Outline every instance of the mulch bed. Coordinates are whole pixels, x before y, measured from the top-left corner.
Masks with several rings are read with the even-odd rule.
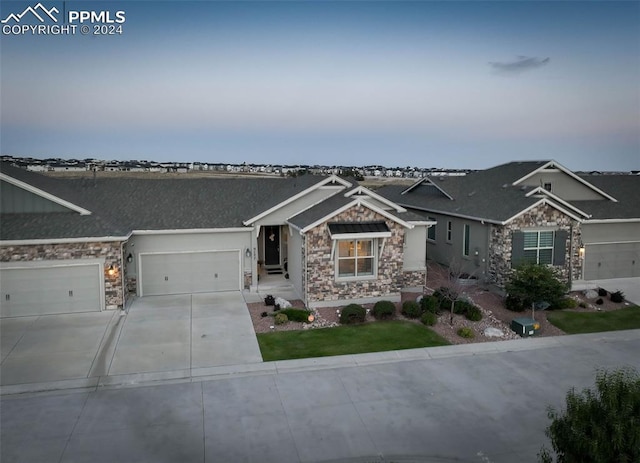
[[[454,314],[452,323],[450,313],[446,312],[439,316],[436,325],[429,327],[452,344],[463,344],[520,338],[510,328],[511,321],[515,318],[532,316],[530,310],[520,313],[507,310],[500,295],[478,285],[464,287],[464,293],[483,312],[483,319],[477,322],[467,320],[464,316]],[[256,333],[301,330],[311,328],[300,322],[291,322],[281,325],[275,325],[273,316],[276,313],[273,306],[267,306],[262,302],[247,304]],[[598,306],[595,302],[599,297],[588,300],[583,292],[576,292],[569,294],[579,302],[583,302],[586,308],[566,309],[586,312],[609,311],[626,307],[629,303],[613,303],[608,296],[602,297],[603,303]],[[336,326],[339,322],[338,307],[326,307],[313,310],[316,319],[312,327]],[[429,270],[425,294],[430,294],[436,289],[448,283],[448,275],[445,268],[433,265]],[[547,320],[547,312],[536,310],[535,319],[542,326],[536,336],[558,336],[566,334]],[[419,320],[405,318],[400,312],[403,302],[417,299],[422,293],[402,293],[401,302],[396,304],[396,318],[420,324]],[[460,327],[470,327],[476,336],[471,339],[462,338],[456,333]],[[497,328],[503,333],[503,337],[489,337],[484,335],[485,329],[490,327]],[[304,309],[304,303],[300,300],[291,300],[292,307]],[[376,322],[369,313],[365,322]],[[363,304],[364,308],[371,309],[374,304]],[[266,311],[267,316],[261,316]]]

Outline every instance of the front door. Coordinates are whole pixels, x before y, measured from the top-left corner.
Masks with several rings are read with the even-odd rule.
[[[264,226],[264,242],[265,262],[265,266],[280,266],[280,226]]]

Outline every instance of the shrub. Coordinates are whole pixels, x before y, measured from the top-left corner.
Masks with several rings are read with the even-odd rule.
[[[289,308],[287,309],[281,309],[279,314],[285,314],[288,318],[289,321],[302,322],[306,323],[311,312],[306,310],[293,308]]]
[[[559,310],[577,308],[578,304],[576,300],[570,297],[566,297],[557,301],[555,305],[549,307],[550,310]]]
[[[610,295],[610,300],[613,302],[618,303],[622,303],[624,300],[624,296],[623,292],[618,290],[619,291],[613,292]]]
[[[414,301],[405,301],[402,306],[402,314],[408,318],[412,318],[414,319],[420,317],[422,313],[422,310],[418,303]]]
[[[600,298],[596,300],[596,304],[598,305],[602,305],[604,302],[602,298]]]
[[[544,301],[548,302],[551,306],[555,306],[559,300],[565,297],[567,286],[558,279],[557,272],[553,268],[546,265],[536,264],[525,264],[516,268],[516,269],[505,286],[506,292],[510,295],[517,297],[521,300],[525,308],[531,307],[533,303]]]
[[[475,307],[473,304],[467,301],[461,300],[459,300],[454,303],[454,313],[457,314],[462,315],[466,315],[467,312]]]
[[[598,296],[603,297],[607,296],[608,292],[603,288],[598,288],[597,293],[598,291]]]
[[[361,305],[355,304],[349,304],[341,310],[340,319],[340,324],[349,324],[364,323],[366,315],[366,311]]]
[[[509,310],[516,312],[523,312],[526,308],[523,302],[519,297],[509,294],[505,300],[505,307]]]
[[[459,297],[456,291],[450,288],[445,287],[441,287],[434,292],[433,296],[439,300],[439,306],[444,309],[449,309],[452,301],[454,301]]]
[[[420,319],[423,324],[428,326],[432,326],[436,324],[437,322],[437,317],[435,313],[427,311],[423,313]]]
[[[466,318],[471,321],[480,321],[482,318],[482,313],[481,311],[478,307],[472,306],[466,311],[465,316]]]
[[[579,307],[582,308],[586,308],[588,307],[586,303],[582,301],[579,303]]]
[[[268,313],[265,311],[261,313],[261,317],[264,318],[268,316]]]
[[[544,433],[550,438],[557,462],[581,462],[585,463],[606,462],[640,462],[640,377],[634,369],[623,369],[610,372],[598,371],[595,382],[595,389],[583,389],[580,394],[573,388],[566,394],[566,410],[558,411],[553,408],[548,408],[548,418],[553,420]],[[539,460],[545,463],[551,463],[555,460],[544,446],[539,455]]]
[[[384,300],[376,302],[373,308],[372,313],[375,318],[379,320],[384,320],[393,319],[395,316],[396,308],[394,303],[390,301]]]
[[[430,312],[436,314],[440,313],[439,299],[431,294],[430,296],[425,296],[421,299],[420,304],[421,309],[425,312]]]
[[[463,327],[459,329],[458,328],[457,334],[462,337],[465,338],[470,339],[475,337],[474,333],[472,329],[468,327]]]
[[[277,325],[281,325],[285,324],[289,321],[287,315],[283,313],[277,313],[275,316],[275,324]]]
[[[265,305],[270,306],[274,306],[275,304],[275,298],[271,295],[267,295],[264,299],[264,301]]]

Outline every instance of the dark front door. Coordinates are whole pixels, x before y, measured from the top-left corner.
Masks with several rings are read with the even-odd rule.
[[[264,241],[265,263],[266,266],[280,265],[280,226],[264,226]]]

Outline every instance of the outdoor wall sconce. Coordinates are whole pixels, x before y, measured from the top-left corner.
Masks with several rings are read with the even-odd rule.
[[[585,249],[584,245],[581,245],[579,248],[579,254],[580,258],[584,258],[585,253]]]
[[[128,263],[131,263],[133,259],[133,257],[131,253],[129,253],[126,259]]]
[[[115,269],[114,265],[109,266],[109,267],[107,272],[109,276],[114,276],[116,273],[116,267]]]
[[[245,256],[248,258],[250,258],[252,255],[251,249],[250,248],[246,248],[245,252]]]

